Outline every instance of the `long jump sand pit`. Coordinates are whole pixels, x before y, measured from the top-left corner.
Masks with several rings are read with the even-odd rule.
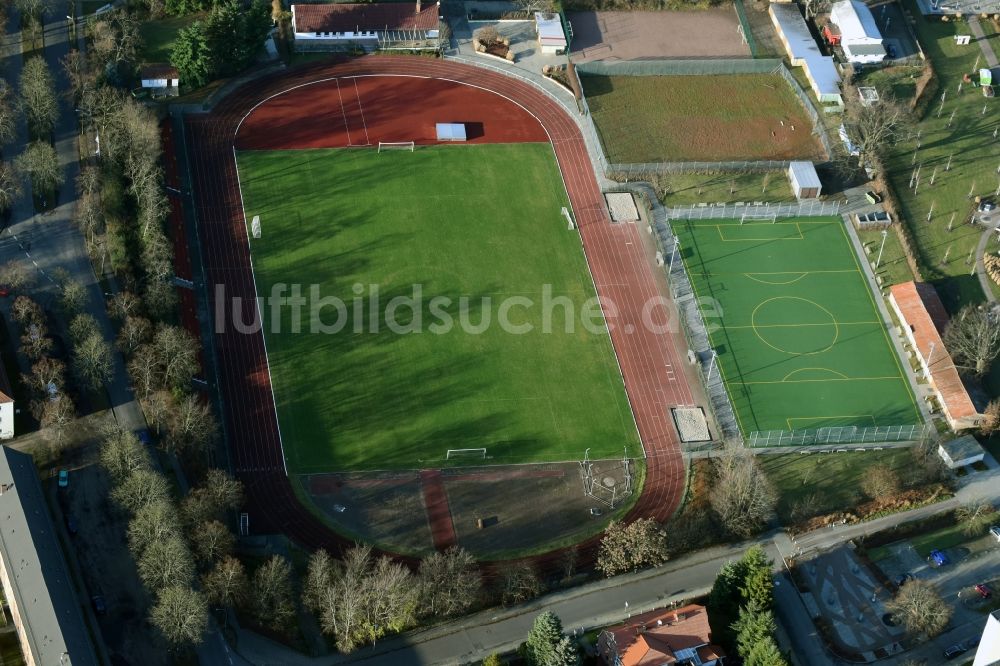
[[[750,57],[749,49],[739,36],[737,17],[732,5],[724,8],[684,11],[588,12],[573,12],[568,15],[573,28],[572,52],[577,63],[599,60],[636,60],[660,58]]]

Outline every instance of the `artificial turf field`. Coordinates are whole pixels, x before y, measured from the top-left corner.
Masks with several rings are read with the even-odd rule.
[[[262,238],[250,240],[258,294],[267,296],[275,283],[301,284],[304,297],[315,283],[323,296],[344,300],[343,329],[334,333],[310,333],[310,308],[303,308],[301,332],[293,332],[291,308],[281,309],[279,330],[272,330],[270,308],[264,306],[265,336],[285,456],[291,473],[410,468],[484,462],[482,458],[444,460],[448,449],[486,448],[490,464],[575,460],[589,447],[592,458],[642,455],[639,440],[610,341],[604,329],[591,333],[579,324],[581,307],[595,295],[578,233],[568,231],[560,207],[569,206],[551,145],[538,143],[418,147],[414,152],[349,149],[240,152],[237,157],[245,215],[261,217]],[[401,334],[389,330],[382,315],[393,296],[413,296],[413,284],[422,288],[421,332]],[[551,285],[552,297],[568,297],[577,313],[573,332],[565,333],[566,309],[552,308],[550,333],[543,332],[542,285]],[[532,324],[534,331],[524,334],[507,333],[496,322],[502,300],[512,295],[533,299],[534,307],[515,306],[508,317],[516,324]],[[479,334],[460,324],[460,300],[468,297],[467,320],[471,325],[493,322]],[[394,319],[401,324],[414,324],[412,311],[403,307]],[[445,334],[431,325],[443,323],[443,311],[457,324]],[[332,306],[321,313],[323,323],[333,324],[339,316]],[[452,303],[434,311],[429,301],[446,296]],[[369,307],[376,284],[381,307]],[[380,323],[376,331],[370,324],[372,311]],[[355,298],[364,304],[356,317]]]
[[[809,217],[768,221],[710,220],[675,220],[673,224],[694,289],[702,301],[710,336],[741,429],[745,435],[753,431],[815,429],[820,427],[910,425],[923,422],[909,386],[840,218]],[[718,307],[722,317],[711,316]]]

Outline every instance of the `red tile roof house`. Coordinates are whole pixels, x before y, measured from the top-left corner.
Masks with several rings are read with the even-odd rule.
[[[956,431],[978,427],[983,421],[982,405],[977,405],[963,381],[941,337],[950,319],[933,285],[911,281],[891,286],[889,301],[902,326],[903,331],[914,350],[924,373],[935,392],[943,413],[950,427]]]
[[[357,46],[370,50],[390,48],[392,43],[413,43],[438,39],[440,22],[440,3],[423,3],[419,0],[412,2],[305,4],[293,4],[291,8],[296,50],[303,51],[337,50]]]
[[[711,644],[711,632],[706,608],[700,605],[689,605],[675,610],[658,610],[634,617],[623,627],[603,631],[598,638],[598,653],[608,666],[657,666],[666,665],[689,666],[724,666],[725,654],[721,647]]]

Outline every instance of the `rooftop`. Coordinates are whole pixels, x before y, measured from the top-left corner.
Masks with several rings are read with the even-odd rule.
[[[984,449],[972,435],[964,435],[944,442],[939,445],[948,453],[948,456],[954,461],[965,460],[984,453]]]
[[[843,0],[832,5],[831,10],[831,19],[839,28],[844,40],[872,39],[881,40],[882,36],[878,28],[874,17],[871,11],[864,3],[857,0]]]
[[[0,445],[0,557],[10,582],[12,598],[8,600],[17,607],[21,622],[21,629],[26,638],[34,663],[41,665],[71,664],[75,666],[86,666],[98,664],[53,526],[31,456]]]
[[[140,74],[140,78],[144,80],[171,79],[179,79],[179,71],[174,67],[168,64],[151,64],[141,68]]]
[[[832,58],[823,54],[808,27],[796,3],[771,2],[770,9],[774,20],[778,25],[786,43],[789,57],[793,60],[800,60],[809,71],[811,78],[815,81],[817,96],[840,94],[839,84],[841,79]]]
[[[634,617],[624,626],[609,631],[613,638],[623,666],[650,666],[675,663],[684,659],[699,658],[701,663],[711,663],[725,654],[720,647],[711,645],[711,632],[706,608],[699,605],[690,605],[674,610],[657,610]]]
[[[890,292],[898,310],[915,341],[918,352],[928,368],[934,385],[944,403],[943,407],[952,420],[975,416],[978,412],[941,337],[948,322],[949,317],[933,285],[911,281],[892,286]]]
[[[437,29],[439,24],[439,6],[434,3],[422,6],[414,2],[391,2],[366,4],[357,3],[311,4],[293,4],[292,8],[296,33],[327,32],[401,31],[405,30],[424,31]]]

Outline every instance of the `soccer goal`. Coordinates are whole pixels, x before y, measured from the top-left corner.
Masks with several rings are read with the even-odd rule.
[[[776,223],[776,213],[744,213],[740,219],[740,225],[750,222],[765,222]]]
[[[395,150],[405,150],[413,152],[415,148],[415,142],[411,141],[407,142],[378,142],[378,152],[380,153],[384,151]]]
[[[451,449],[447,450],[446,457],[447,460],[460,459],[485,459],[487,448],[469,448],[467,449]]]

